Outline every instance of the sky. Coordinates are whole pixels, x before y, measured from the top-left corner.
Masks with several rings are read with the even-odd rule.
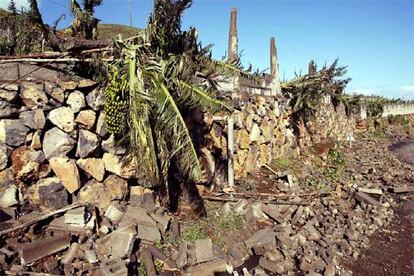
[[[346,89],[350,93],[376,94],[394,98],[414,99],[414,0],[234,0],[194,0],[191,8],[186,11],[183,20],[183,29],[193,26],[197,28],[202,45],[213,44],[213,56],[220,59],[226,54],[228,38],[230,10],[234,7],[238,9],[238,21],[239,51],[242,51],[242,62],[247,67],[250,63],[256,68],[263,70],[269,68],[269,43],[271,35],[276,38],[281,79],[290,79],[298,72],[306,72],[308,62],[313,59],[321,66],[339,58],[339,65],[348,65],[348,75],[352,80]],[[129,25],[129,0],[103,0],[103,6],[96,8],[96,16],[104,23],[115,23]],[[40,0],[40,8],[45,22],[51,24],[64,12],[68,17],[58,27],[64,27],[70,23],[69,0]],[[144,28],[151,10],[153,0],[132,0],[133,26]],[[7,7],[9,0],[0,0],[0,7]],[[27,5],[26,0],[17,0],[18,5]]]

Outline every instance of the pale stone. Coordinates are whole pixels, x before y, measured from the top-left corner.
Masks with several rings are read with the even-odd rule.
[[[105,171],[104,163],[102,159],[93,158],[90,158],[86,159],[78,159],[77,164],[81,169],[94,178],[99,181],[102,181],[104,177]]]
[[[70,93],[67,99],[66,103],[70,106],[74,113],[76,113],[86,106],[85,97],[83,93],[79,91],[75,91],[71,93]]]
[[[269,164],[271,156],[271,150],[270,150],[268,145],[264,144],[263,144],[259,146],[259,165],[261,166],[267,164]]]
[[[71,108],[67,107],[59,107],[61,108],[54,109],[49,113],[48,118],[54,125],[58,127],[64,131],[68,133],[72,132],[74,129],[75,124],[74,119],[74,114]]]
[[[0,144],[0,171],[6,168],[8,163],[8,150],[5,144]]]
[[[34,150],[40,150],[42,148],[41,137],[41,130],[39,130],[35,132],[34,131],[30,147]]]
[[[79,89],[88,88],[96,85],[97,83],[95,81],[88,79],[83,79],[79,82],[78,87]]]
[[[240,130],[239,130],[235,133],[237,133],[237,138],[238,138],[236,143],[240,148],[241,149],[248,149],[249,147],[249,136],[248,132],[244,129]]]
[[[100,141],[97,135],[87,130],[83,129],[79,130],[79,135],[77,147],[77,155],[81,158],[85,158],[93,154],[99,147]]]
[[[250,144],[251,143],[259,141],[260,135],[260,129],[258,125],[256,124],[258,123],[253,123],[252,127],[249,137]]]
[[[125,154],[126,153],[126,149],[127,148],[116,145],[115,140],[115,138],[113,134],[111,134],[108,139],[107,139],[102,142],[102,146],[103,150],[112,154],[121,155]]]
[[[96,131],[95,131],[99,136],[103,137],[108,133],[106,128],[105,117],[105,112],[100,112],[96,125]]]
[[[6,208],[19,204],[18,196],[19,192],[17,187],[15,185],[11,185],[0,194],[0,207],[2,208]]]
[[[74,145],[77,142],[66,133],[56,127],[46,132],[43,141],[43,150],[47,159],[57,156],[64,156],[73,149]]]
[[[57,156],[59,157],[54,157],[49,160],[50,165],[53,171],[68,191],[69,193],[73,193],[79,189],[81,185],[80,180],[78,169],[75,161],[70,159],[67,157],[63,157]]]
[[[44,106],[47,104],[48,100],[46,93],[43,90],[43,85],[29,84],[30,85],[25,85],[20,94],[20,97],[25,105],[30,108],[32,108],[38,106]]]
[[[19,114],[19,118],[24,125],[32,129],[43,129],[46,121],[44,113],[42,109],[36,109],[34,110],[28,110],[24,111]]]
[[[76,118],[75,122],[89,130],[94,126],[96,118],[96,113],[92,110],[83,110],[82,112],[81,110]]]
[[[18,85],[16,90],[10,90],[6,88],[1,87],[0,90],[0,98],[6,100],[4,101],[10,102],[14,101],[17,98],[18,94],[18,90],[19,88]]]
[[[124,159],[116,155],[108,153],[104,153],[103,158],[102,158],[105,164],[105,166],[106,170],[124,178],[130,178],[134,176],[136,172],[136,169],[134,161],[131,157],[127,157]]]
[[[65,99],[65,95],[64,90],[58,87],[55,87],[51,92],[50,96],[55,100],[59,102],[59,103],[63,103]]]
[[[269,142],[272,141],[273,137],[273,125],[267,120],[263,120],[263,121],[260,127],[262,131],[264,139],[265,142]]]
[[[0,143],[4,143],[8,145],[17,147],[18,146],[22,145],[25,141],[26,136],[29,130],[30,129],[25,126],[24,126],[20,120],[7,119],[4,119],[0,120]]]
[[[61,82],[59,83],[60,87],[64,90],[75,90],[78,85],[78,83],[74,81],[67,81],[65,82]]]

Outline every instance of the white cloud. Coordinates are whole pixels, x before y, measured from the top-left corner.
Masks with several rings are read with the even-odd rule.
[[[15,0],[16,5],[17,9],[21,9],[22,7],[26,9],[29,7],[29,4],[27,0]],[[0,8],[6,9],[6,11],[10,2],[10,0],[0,0]]]
[[[400,87],[401,90],[405,92],[414,92],[414,85],[404,85]]]

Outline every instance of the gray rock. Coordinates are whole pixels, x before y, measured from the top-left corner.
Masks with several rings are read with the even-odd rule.
[[[259,246],[272,245],[276,243],[276,234],[272,228],[267,228],[265,229],[261,229],[256,232],[248,239],[244,242],[247,248],[250,249],[256,246]]]
[[[266,219],[268,218],[266,214],[262,212],[262,206],[263,204],[259,201],[257,202],[255,202],[255,203],[248,206],[247,209],[245,216],[247,222],[250,222],[255,221],[261,219]]]
[[[182,241],[180,245],[179,250],[178,256],[176,260],[176,263],[178,268],[182,268],[187,265],[187,258],[188,244],[186,241]]]
[[[6,101],[0,99],[0,118],[7,118],[11,117],[18,112],[18,110],[16,106]]]
[[[213,245],[211,239],[204,239],[202,240],[196,240],[195,243],[195,251],[196,259],[198,263],[206,262],[210,261],[214,259]]]
[[[268,259],[264,257],[260,257],[259,262],[259,264],[262,268],[275,274],[283,274],[285,271],[284,267],[278,262],[269,260]]]
[[[103,150],[109,153],[116,155],[122,155],[126,153],[126,148],[119,146],[117,146],[115,142],[115,138],[113,134],[111,134],[107,140],[102,141],[102,146]]]
[[[76,141],[72,138],[66,133],[56,127],[46,132],[43,141],[43,150],[47,159],[57,156],[64,156],[74,148]]]
[[[80,131],[79,129],[79,135],[77,147],[77,155],[81,158],[85,158],[92,155],[94,153],[98,150],[100,143],[100,141],[97,135],[87,130],[85,130],[81,129]]]
[[[74,129],[75,124],[74,119],[74,114],[71,108],[67,107],[62,107],[54,109],[49,113],[48,118],[54,125],[58,127],[64,131],[68,133],[72,132]]]
[[[70,106],[74,113],[76,113],[78,112],[86,106],[85,97],[83,93],[79,91],[75,91],[71,93],[70,93],[66,101],[66,103]]]
[[[97,88],[92,91],[86,96],[86,100],[88,104],[94,111],[98,111],[103,109],[104,103],[104,98],[103,91]]]
[[[136,233],[135,226],[131,225],[124,228],[119,228],[110,234],[105,236],[101,239],[96,242],[108,248],[108,252],[110,252],[107,257],[110,259],[117,259],[122,258],[129,255],[132,251],[135,239]],[[124,275],[123,273],[119,275]]]
[[[23,111],[19,114],[19,118],[23,123],[23,124],[32,129],[36,129],[39,130],[44,128],[45,122],[46,121],[44,113],[42,109],[36,109],[34,110],[29,110]]]
[[[161,235],[159,230],[158,227],[150,226],[143,224],[138,224],[138,233],[137,238],[148,242],[153,243],[161,241]]]
[[[8,119],[2,119],[4,120],[0,120],[0,143],[5,143],[8,145],[17,147],[18,146],[22,145],[25,141],[26,136],[29,130],[20,120]]]
[[[41,206],[52,210],[61,208],[68,205],[68,194],[65,188],[58,178],[54,177],[46,178],[39,180],[36,184],[31,186],[28,191],[29,195],[29,200],[32,204]]]
[[[247,200],[245,199],[240,199],[234,206],[233,208],[236,214],[241,215],[245,215],[247,211],[248,204],[249,204]]]
[[[32,108],[38,106],[44,106],[47,104],[48,100],[46,93],[43,90],[43,85],[31,83],[25,83],[22,88],[22,90],[20,94],[20,97],[25,105],[30,108]]]
[[[96,125],[96,131],[95,131],[99,136],[103,137],[108,133],[106,128],[105,119],[105,112],[100,112]]]
[[[19,87],[15,84],[12,84],[4,87],[2,86],[0,89],[0,98],[3,99],[8,102],[12,102],[17,99]]]

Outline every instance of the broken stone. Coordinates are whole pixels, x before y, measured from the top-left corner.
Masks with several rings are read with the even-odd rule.
[[[53,110],[49,112],[48,119],[56,126],[62,130],[68,133],[72,132],[74,129],[75,124],[74,119],[74,114],[71,108],[67,107],[61,107],[59,108],[53,109]]]
[[[0,120],[0,143],[4,143],[10,146],[15,146],[13,147],[21,146],[25,141],[26,136],[29,130],[30,129],[25,126],[24,126],[20,120],[8,119],[4,119]]]
[[[195,243],[195,249],[196,259],[198,263],[201,263],[210,261],[214,259],[213,247],[212,240],[210,239],[205,239],[201,240],[196,240]]]
[[[19,114],[19,118],[24,125],[32,129],[34,129],[39,130],[44,128],[45,122],[46,121],[44,113],[42,109],[37,109],[33,110],[28,110],[24,111]]]
[[[84,253],[84,255],[88,263],[94,264],[99,262],[98,258],[97,257],[95,251],[91,250],[86,250]]]
[[[97,84],[95,81],[88,79],[82,79],[79,83],[77,87],[80,89],[93,87],[94,86]]]
[[[245,199],[240,199],[234,206],[233,208],[236,214],[241,215],[245,215],[247,211],[248,204],[249,204],[247,200]]]
[[[263,204],[259,201],[257,202],[255,202],[255,203],[248,206],[247,209],[245,216],[247,222],[250,222],[255,221],[261,219],[267,219],[268,217],[264,214],[262,210],[262,206]]]
[[[256,232],[248,239],[244,242],[247,248],[250,249],[256,246],[275,245],[276,241],[275,236],[276,238],[276,234],[272,228],[268,228],[264,229],[261,229]]]
[[[382,195],[383,193],[381,189],[364,188],[358,188],[358,191],[363,193],[367,194]]]
[[[326,267],[324,272],[324,276],[335,276],[336,273],[336,269],[334,264],[333,263],[329,263]]]
[[[259,261],[259,265],[264,269],[266,269],[266,270],[276,274],[283,274],[283,273],[285,270],[281,264],[277,262],[268,260],[268,259],[264,257],[260,257]]]
[[[38,179],[40,175],[39,175],[42,169],[42,164],[45,160],[45,156],[42,151],[35,151],[25,146],[23,146],[13,151],[11,155],[11,160],[13,171],[17,179]]]
[[[39,130],[33,133],[33,135],[32,140],[30,146],[31,149],[36,150],[40,150],[42,148],[41,137],[41,130]]]
[[[98,243],[103,245],[109,248],[110,256],[106,256],[110,259],[115,259],[122,258],[126,256],[130,255],[134,244],[136,234],[136,230],[134,224],[124,228],[119,228],[113,232],[100,239]]]
[[[29,86],[24,85],[22,90],[20,93],[20,97],[25,105],[30,108],[32,108],[38,106],[44,106],[47,104],[48,100],[47,96],[43,90],[43,85],[30,84]]]
[[[104,99],[103,92],[99,89],[97,88],[92,91],[86,96],[86,100],[88,104],[94,111],[98,111],[103,109],[104,103]]]
[[[2,87],[0,89],[0,98],[8,102],[12,102],[17,99],[19,87],[17,85],[17,89],[9,89]]]
[[[87,203],[96,204],[101,210],[105,210],[110,204],[112,200],[120,200],[124,198],[126,194],[127,190],[127,182],[121,178],[114,175],[111,175],[106,179],[104,183],[97,182],[96,180],[92,180],[86,183],[84,187],[82,187],[79,193],[79,201],[83,203]]]
[[[35,205],[38,205],[47,209],[53,210],[61,208],[68,205],[68,195],[66,189],[57,177],[51,177],[39,180],[36,184],[29,187],[28,192],[28,198],[31,203]]]
[[[367,194],[361,192],[357,192],[355,195],[355,199],[356,199],[360,202],[368,203],[369,204],[376,206],[380,206],[381,204],[380,202]]]
[[[192,276],[205,275],[213,275],[217,274],[221,272],[226,273],[231,275],[233,272],[233,267],[227,264],[224,260],[220,259],[216,259],[211,261],[196,265],[197,266],[189,267],[186,272],[186,275]],[[244,276],[246,276],[251,275],[245,273]]]
[[[54,157],[49,160],[50,165],[53,171],[61,181],[69,193],[73,193],[79,189],[81,185],[80,178],[77,166],[75,161],[70,159],[67,157],[63,157],[57,156],[59,157]]]
[[[0,100],[0,118],[8,118],[13,116],[18,112],[18,108],[14,105],[6,101]]]
[[[188,244],[186,241],[182,241],[180,245],[179,250],[178,256],[176,260],[176,264],[178,268],[182,268],[187,265],[187,256]]]
[[[8,150],[5,144],[0,144],[0,171],[6,168],[8,163],[8,159],[9,155],[8,154]]]
[[[99,146],[99,139],[97,135],[87,130],[82,129],[80,130],[79,131],[79,135],[77,149],[77,155],[81,158],[85,158],[93,154],[98,150]]]
[[[71,264],[74,258],[75,258],[80,247],[79,243],[72,243],[69,248],[69,249],[66,254],[62,257],[61,261],[64,265]]]
[[[102,181],[104,177],[105,173],[105,169],[103,160],[95,158],[88,158],[86,159],[78,159],[77,161],[77,165],[84,171],[95,179],[99,181]]]
[[[77,225],[78,226],[82,226],[82,227],[86,225],[85,218],[85,207],[80,207],[78,208],[77,208],[67,211],[64,216],[64,223],[69,224]]]
[[[105,117],[105,112],[100,112],[96,125],[96,129],[95,131],[99,136],[104,137],[108,133],[106,128]]]
[[[63,82],[60,82],[59,85],[62,89],[66,91],[67,90],[72,90],[76,89],[76,88],[78,84],[77,82],[73,81],[67,81]]]
[[[165,233],[169,225],[171,218],[167,215],[155,213],[156,214],[150,214],[150,217],[157,222],[161,230]]]
[[[79,91],[75,91],[71,93],[70,93],[66,101],[66,102],[71,108],[74,113],[77,113],[86,106],[85,98],[83,93]]]
[[[414,187],[393,187],[392,190],[393,192],[398,194],[401,193],[410,193],[414,192]]]
[[[72,138],[66,133],[56,127],[46,132],[43,141],[43,150],[47,159],[57,156],[66,156],[66,154],[72,150],[76,142],[73,138]]]
[[[53,88],[50,94],[50,95],[52,98],[60,103],[63,103],[65,99],[65,95],[64,90],[58,87],[54,87],[56,88]]]
[[[76,118],[75,122],[89,130],[94,126],[96,118],[96,113],[92,110],[84,110],[80,112]]]
[[[145,224],[138,224],[138,233],[137,238],[141,240],[143,240],[147,242],[153,243],[161,241],[161,236],[160,232],[158,228],[153,226],[149,226]]]
[[[11,185],[3,191],[0,195],[0,207],[2,208],[6,208],[19,204],[19,195],[18,197],[19,192],[18,188],[14,185]]]
[[[134,161],[128,156],[123,159],[119,156],[108,153],[104,153],[103,158],[102,158],[105,164],[105,168],[106,170],[124,178],[128,179],[134,176],[136,172],[135,165]]]
[[[130,187],[130,201],[133,206],[137,207],[141,207],[149,209],[155,206],[155,200],[153,191],[147,188],[140,186],[134,186]]]
[[[122,226],[126,226],[130,224],[135,224],[144,225],[152,227],[157,228],[156,222],[149,216],[146,209],[145,208],[129,206],[122,219],[119,226],[122,227]]]
[[[123,215],[123,213],[114,206],[112,205],[110,205],[107,209],[104,215],[107,218],[112,222],[114,223],[118,223],[121,219]]]
[[[253,123],[253,125],[250,133],[249,138],[250,143],[257,142],[259,141],[260,137],[260,129],[258,125],[256,124],[258,123]]]
[[[22,248],[18,250],[21,258],[21,262],[24,266],[32,263],[45,257],[56,253],[61,251],[69,247],[70,243],[70,235],[64,235],[62,236],[58,236],[47,238],[33,242],[29,244],[24,244]]]
[[[108,139],[107,139],[102,142],[102,146],[103,150],[109,153],[116,155],[122,155],[126,153],[126,149],[123,147],[116,145],[115,140],[115,138],[113,134],[111,134]]]

